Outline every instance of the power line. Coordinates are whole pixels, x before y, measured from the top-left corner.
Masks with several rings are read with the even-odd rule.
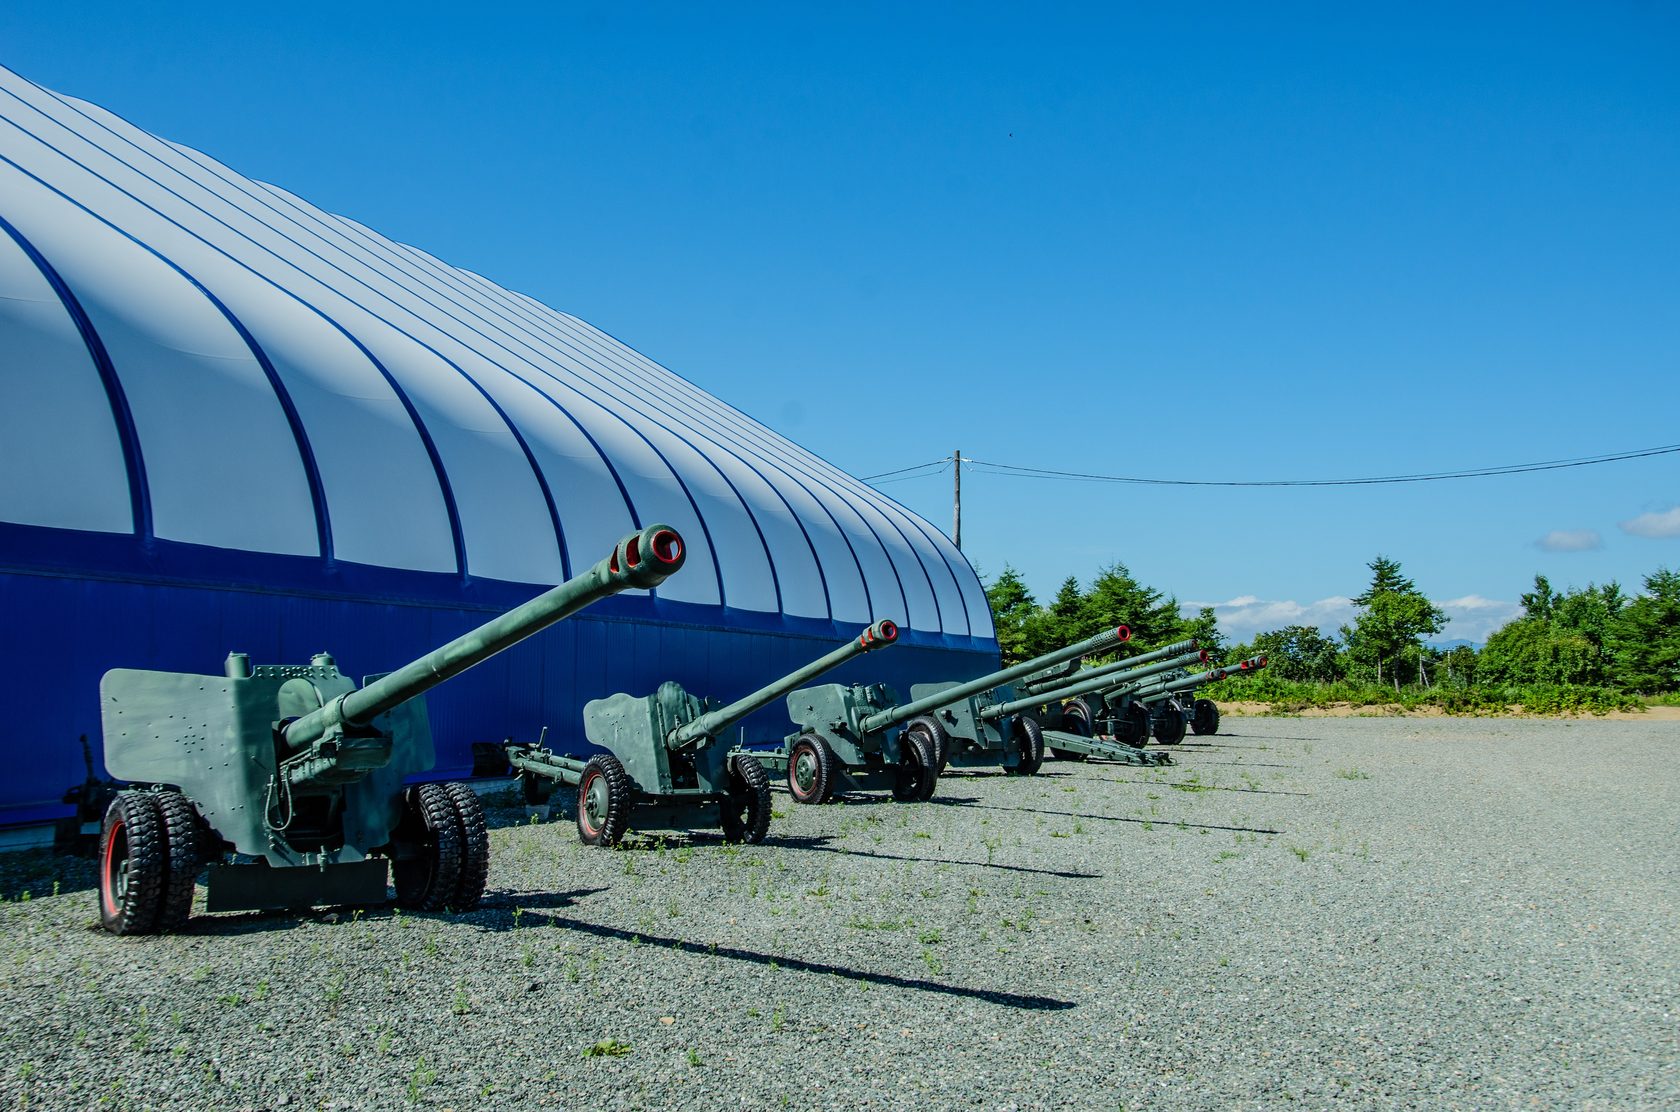
[[[874,475],[862,477],[862,481],[871,483],[875,480],[903,474],[912,471],[918,471],[924,468],[940,468],[952,462],[953,457],[948,456],[941,459]]]
[[[1588,457],[1439,472],[1336,479],[1262,480],[1198,480],[1153,478],[1096,474],[1025,467],[964,458],[965,463],[1000,474],[1032,478],[1152,485],[1212,487],[1313,487],[1393,484],[1495,476],[1579,467],[1680,452],[1680,444]]]
[[[872,482],[868,480],[863,480],[873,487],[878,487],[895,483],[928,477],[939,473],[949,468],[948,460],[938,468],[920,473],[903,475],[898,477]],[[964,463],[968,462],[965,456]]]

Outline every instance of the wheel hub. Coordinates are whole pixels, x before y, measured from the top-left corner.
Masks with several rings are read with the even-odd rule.
[[[590,783],[585,796],[585,808],[591,827],[600,828],[604,821],[608,809],[607,788],[603,778],[597,776]]]
[[[814,756],[807,751],[802,751],[795,760],[794,769],[794,778],[802,792],[811,791],[814,785],[816,777],[816,762]]]

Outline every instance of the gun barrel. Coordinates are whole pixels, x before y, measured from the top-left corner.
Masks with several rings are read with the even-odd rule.
[[[1205,682],[1213,682],[1234,676],[1250,674],[1266,666],[1268,657],[1262,655],[1243,660],[1231,665],[1225,665],[1201,675],[1189,677],[1172,683],[1148,687],[1137,693],[1139,702],[1151,703],[1156,702],[1175,691],[1197,686]]]
[[[1084,684],[1100,678],[1105,681],[1100,688],[1083,687],[1078,694],[1120,686],[1192,663],[1208,663],[1209,656],[1206,650],[1193,649],[1151,664],[1137,665],[1134,659],[1086,669],[1067,677],[1060,683],[1025,688],[1026,693],[1039,695],[1046,700],[1067,697],[1065,688],[1074,684]]]
[[[1221,680],[1235,673],[1236,669],[1223,666],[1198,674],[1160,682],[1142,687],[1130,693],[1140,702],[1154,702],[1174,692]]]
[[[1182,668],[1186,664],[1198,663],[1207,664],[1209,657],[1206,650],[1194,650],[1166,660],[1119,674],[1097,674],[1066,687],[1031,694],[1041,704],[1100,691],[1105,696],[1122,693],[1150,686],[1142,681],[1151,677]]]
[[[1195,650],[1180,657],[1142,668],[1122,678],[1108,674],[1094,675],[1063,687],[1029,694],[1022,698],[984,708],[980,713],[982,720],[994,720],[1017,711],[1100,691],[1105,692],[1117,687],[1124,687],[1145,676],[1172,670],[1192,661],[1207,662],[1206,650]]]
[[[904,722],[918,715],[947,705],[1033,672],[1046,666],[1102,650],[1128,640],[1131,634],[1128,627],[1122,625],[1077,643],[911,702],[878,712],[863,719],[858,725],[866,734]]]
[[[1199,643],[1196,638],[1190,638],[1124,660],[1079,671],[1074,673],[1029,680],[1022,685],[1022,690],[1027,693],[1046,691],[1102,674],[1129,671],[1134,668],[1171,657],[1178,657],[1197,648]]]
[[[824,673],[861,654],[894,644],[898,636],[898,627],[890,620],[881,620],[868,627],[856,638],[763,688],[725,706],[709,712],[671,731],[667,739],[669,748],[678,748],[703,738],[714,737],[728,726]]]
[[[305,747],[339,725],[361,725],[601,599],[627,589],[655,587],[682,567],[687,552],[679,533],[668,525],[651,525],[620,540],[611,554],[580,574],[379,679],[285,725],[282,739],[290,750]]]

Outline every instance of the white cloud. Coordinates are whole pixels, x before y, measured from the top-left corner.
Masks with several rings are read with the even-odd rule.
[[[1456,600],[1439,601],[1435,603],[1447,616],[1448,620],[1442,631],[1430,640],[1439,642],[1461,639],[1480,644],[1485,642],[1490,634],[1524,612],[1518,603],[1495,600],[1472,594]]]
[[[1618,523],[1622,531],[1631,535],[1649,538],[1666,538],[1680,536],[1680,505],[1665,511],[1644,513],[1630,520]]]
[[[1293,625],[1314,626],[1327,636],[1334,636],[1341,625],[1353,623],[1358,609],[1348,597],[1334,596],[1307,603],[1290,600],[1262,600],[1250,594],[1220,602],[1186,602],[1181,604],[1181,613],[1192,618],[1203,606],[1212,606],[1225,637],[1235,641],[1247,641],[1257,633]],[[1472,594],[1463,597],[1434,603],[1447,615],[1448,620],[1442,631],[1431,640],[1439,641],[1462,639],[1482,644],[1493,631],[1523,613],[1519,604]]]
[[[1602,548],[1602,540],[1598,531],[1587,529],[1580,530],[1553,530],[1535,542],[1536,546],[1544,551],[1553,552],[1576,552],[1594,550]]]
[[[1246,641],[1256,633],[1289,625],[1316,626],[1327,634],[1334,634],[1339,626],[1352,620],[1356,609],[1351,600],[1338,595],[1305,604],[1290,600],[1263,600],[1251,595],[1244,595],[1222,602],[1186,602],[1181,605],[1181,611],[1191,617],[1203,607],[1210,606],[1214,609],[1221,631],[1231,640]]]

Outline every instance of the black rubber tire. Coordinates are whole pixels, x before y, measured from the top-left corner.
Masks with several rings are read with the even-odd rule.
[[[1088,739],[1093,736],[1089,706],[1081,700],[1076,699],[1062,705],[1061,726],[1063,732]],[[1086,761],[1087,755],[1083,753],[1055,748],[1051,746],[1048,751],[1057,759],[1074,762]]]
[[[1152,716],[1151,730],[1158,743],[1165,745],[1176,745],[1182,741],[1186,733],[1185,715],[1170,699],[1162,704],[1160,712]]]
[[[934,792],[939,775],[930,739],[924,730],[907,728],[898,735],[900,756],[892,792],[894,799],[900,802],[917,802],[929,800]]]
[[[1013,775],[1035,775],[1041,767],[1044,757],[1044,744],[1042,731],[1036,722],[1024,716],[1016,715],[1011,725],[1011,735],[1020,758],[1014,766],[1005,766],[1005,773]]]
[[[920,728],[926,731],[930,753],[933,758],[936,775],[942,775],[945,771],[950,753],[950,735],[942,723],[933,715],[922,715],[912,719],[905,725],[905,729]]]
[[[164,890],[167,852],[165,848],[162,818],[150,793],[130,790],[119,792],[108,807],[103,821],[100,844],[98,885],[102,927],[116,935],[151,934],[156,928]]]
[[[796,803],[814,805],[822,804],[832,797],[838,769],[838,760],[832,749],[822,737],[813,733],[805,733],[798,736],[789,748],[787,782],[790,793]],[[801,770],[808,774],[809,783],[801,784]]]
[[[1220,712],[1218,707],[1211,699],[1199,698],[1194,701],[1191,722],[1191,729],[1198,737],[1217,734],[1220,723]]]
[[[162,934],[180,930],[189,919],[198,875],[204,860],[204,849],[200,834],[200,820],[191,803],[179,792],[168,790],[155,793],[154,800],[161,820],[165,857],[164,881],[156,929]]]
[[[1152,720],[1147,708],[1137,703],[1129,703],[1116,720],[1116,741],[1133,748],[1141,749],[1146,746],[1150,736]]]
[[[488,873],[490,850],[486,816],[478,796],[467,784],[449,781],[443,785],[453,804],[461,834],[461,866],[454,892],[447,904],[449,911],[466,912],[476,908],[482,897]]]
[[[419,911],[434,912],[443,910],[453,897],[460,879],[462,858],[462,837],[460,824],[451,796],[441,783],[413,785],[404,793],[403,814],[393,839],[398,852],[391,868],[398,906]]]
[[[602,753],[590,758],[583,769],[577,789],[576,824],[580,840],[583,844],[616,847],[622,840],[628,828],[629,817],[633,804],[633,783],[617,757],[609,753]],[[601,790],[599,795],[593,795],[597,784]]]
[[[768,775],[759,761],[749,755],[736,758],[731,770],[729,795],[721,805],[721,825],[725,842],[759,844],[766,839],[771,816],[772,799]]]

